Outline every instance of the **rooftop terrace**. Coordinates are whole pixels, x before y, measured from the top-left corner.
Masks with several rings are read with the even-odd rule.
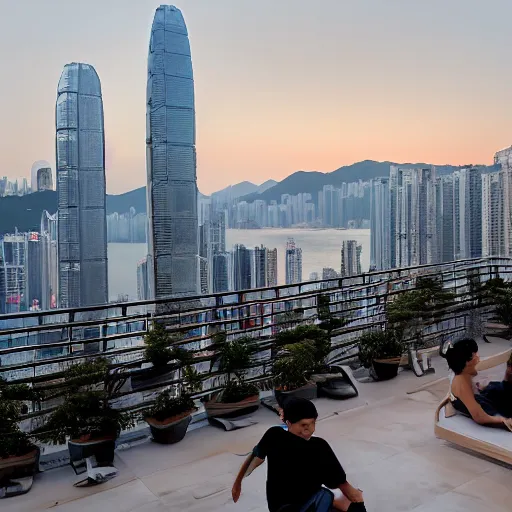
[[[347,278],[192,298],[106,305],[90,308],[19,313],[0,317],[0,376],[10,381],[45,387],[56,382],[70,365],[101,355],[107,358],[112,368],[122,371],[123,384],[112,401],[113,407],[137,412],[150,406],[158,392],[176,382],[180,375],[173,368],[162,378],[149,383],[136,380],[148,366],[144,359],[144,337],[155,320],[163,320],[168,327],[184,336],[180,344],[194,354],[194,366],[203,378],[203,389],[195,398],[207,397],[224,386],[226,375],[209,365],[215,353],[214,335],[222,330],[231,338],[249,335],[258,342],[258,351],[247,377],[263,385],[271,377],[273,337],[283,328],[318,322],[320,298],[327,302],[331,315],[348,319],[348,323],[334,332],[328,363],[343,363],[354,358],[358,338],[367,330],[386,323],[386,305],[395,295],[414,288],[419,276],[433,276],[442,280],[443,288],[454,293],[455,302],[422,329],[423,341],[436,345],[449,337],[478,332],[478,327],[493,314],[489,307],[476,300],[471,288],[475,278],[480,284],[494,277],[511,278],[512,258],[486,258],[375,273]],[[344,401],[316,400],[320,415],[317,433],[331,443],[353,482],[364,490],[369,511],[427,510],[510,510],[512,495],[506,484],[512,476],[509,469],[447,446],[433,436],[434,411],[447,385],[407,395],[418,387],[446,375],[445,362],[434,357],[435,374],[417,378],[412,371],[404,371],[391,382],[359,383],[360,396]],[[233,475],[267,427],[280,422],[275,414],[262,407],[253,417],[258,424],[228,433],[205,425],[204,416],[197,415],[186,438],[175,446],[154,445],[139,431],[125,433],[119,440],[115,464],[120,474],[105,484],[80,490],[71,485],[80,479],[68,465],[39,474],[29,494],[0,501],[3,512],[98,510],[158,512],[165,511],[265,510],[265,470],[259,469],[245,481],[243,497],[236,506],[229,500]],[[43,403],[40,410],[34,403],[24,418],[23,428],[29,431],[41,424],[41,419],[56,403]],[[503,350],[511,342],[495,339],[492,345],[481,343],[483,357]],[[58,449],[44,449],[44,462],[58,458]]]
[[[446,375],[445,361],[437,357],[432,360],[437,373],[418,379],[411,371],[403,371],[396,379],[386,382],[358,384],[360,396],[343,402],[320,399],[316,401],[320,416],[316,433],[328,440],[344,466],[352,483],[363,488],[368,511],[463,512],[509,512],[512,501],[512,469],[458,449],[435,438],[433,431],[434,411],[439,398],[435,384],[427,390],[414,391]],[[268,427],[278,423],[277,415],[261,408],[253,417],[258,421],[256,425],[227,433],[210,426],[190,432],[178,445],[162,446],[147,442],[125,450],[117,450],[115,466],[121,471],[117,477],[99,486],[79,489],[71,485],[79,479],[69,466],[45,472],[37,476],[29,494],[1,501],[2,512],[26,512],[50,510],[57,512],[93,512],[107,510],[112,512],[229,511],[265,511],[265,467],[260,468],[245,480],[241,500],[235,506],[229,497],[232,481],[243,459]],[[481,356],[486,356],[503,351],[511,342],[491,337],[492,344],[480,343]]]

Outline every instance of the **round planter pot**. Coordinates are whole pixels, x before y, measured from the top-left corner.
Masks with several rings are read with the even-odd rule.
[[[0,458],[0,485],[10,479],[19,479],[33,476],[39,470],[39,463],[40,449],[34,446],[33,450],[26,454],[14,457]]]
[[[391,358],[389,359],[384,359],[374,360],[372,364],[375,374],[378,380],[389,380],[397,376],[401,358]]]
[[[207,413],[208,417],[232,418],[252,413],[258,409],[260,405],[260,399],[259,395],[254,395],[236,403],[225,403],[219,402],[216,397],[210,401],[205,403],[204,406]]]
[[[94,456],[99,466],[112,466],[114,461],[115,439],[111,437],[106,437],[99,439],[87,439],[69,440],[68,443],[68,449],[71,463],[74,463],[82,461],[88,457]]]
[[[190,412],[186,412],[181,415],[169,418],[163,421],[159,421],[154,418],[147,417],[145,421],[149,424],[152,436],[154,441],[160,444],[173,444],[182,440],[186,434],[189,423],[190,424],[192,417]]]
[[[311,378],[317,384],[317,396],[339,400],[343,400],[359,396],[358,395],[358,390],[352,380],[343,368],[338,366],[331,366],[327,368],[325,372],[312,375]]]
[[[297,389],[288,391],[284,391],[277,389],[274,392],[276,400],[280,407],[283,407],[284,402],[289,396],[304,398],[310,400],[317,398],[317,387],[315,383],[309,383]]]
[[[138,389],[157,385],[173,379],[176,373],[176,369],[173,369],[166,365],[161,367],[153,367],[131,371],[131,389],[134,391]]]

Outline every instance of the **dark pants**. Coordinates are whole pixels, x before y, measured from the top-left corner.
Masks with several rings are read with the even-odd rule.
[[[285,506],[280,508],[279,512],[329,512],[334,511],[333,504],[334,496],[332,492],[325,488],[322,488],[301,507]],[[363,503],[352,503],[349,507],[348,512],[366,512],[366,509]]]
[[[492,381],[488,385],[481,393],[492,406],[498,415],[508,418],[512,417],[512,382],[505,381],[497,382]]]
[[[480,393],[475,395],[475,399],[485,412],[491,416],[502,416],[508,418],[512,417],[512,383],[507,381],[492,381]],[[460,399],[456,399],[453,403],[454,408],[463,414],[470,416],[470,413]]]

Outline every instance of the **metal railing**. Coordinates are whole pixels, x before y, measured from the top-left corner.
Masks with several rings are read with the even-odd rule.
[[[471,311],[485,321],[491,313],[487,308],[479,308],[471,294],[471,279],[482,283],[494,277],[512,278],[512,258],[483,258],[477,259],[369,273],[347,278],[332,279],[259,289],[202,296],[109,304],[101,306],[0,315],[0,376],[10,381],[40,386],[53,382],[71,365],[96,356],[105,356],[114,368],[121,368],[127,380],[115,398],[115,406],[127,409],[139,409],[150,404],[158,390],[177,382],[179,374],[175,371],[154,382],[140,382],[140,374],[148,365],[144,360],[144,336],[154,321],[164,321],[168,330],[179,332],[183,337],[179,344],[194,354],[194,365],[204,378],[202,396],[210,394],[221,387],[225,378],[211,362],[215,354],[213,335],[224,330],[230,339],[240,336],[250,336],[258,342],[259,349],[247,377],[255,382],[267,380],[271,373],[271,351],[275,334],[286,327],[318,322],[318,300],[320,295],[328,297],[331,314],[349,321],[334,333],[329,361],[335,363],[354,357],[358,339],[362,333],[386,322],[385,305],[393,296],[415,287],[416,278],[430,276],[442,280],[444,289],[455,294],[455,304],[424,329],[423,337],[438,340],[465,333],[470,327]],[[44,411],[33,410],[30,416],[36,416]],[[44,404],[47,413],[52,404]]]

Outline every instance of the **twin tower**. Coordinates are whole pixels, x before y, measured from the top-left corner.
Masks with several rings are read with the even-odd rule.
[[[194,86],[190,47],[187,30],[181,11],[173,6],[160,6],[156,11],[151,31],[148,59],[146,133],[147,175],[148,259],[149,290],[154,298],[197,295],[197,203]],[[88,64],[72,63],[65,66],[58,85],[56,108],[56,157],[58,204],[58,239],[60,307],[74,307],[96,305],[108,302],[104,115],[100,80],[94,68]]]

